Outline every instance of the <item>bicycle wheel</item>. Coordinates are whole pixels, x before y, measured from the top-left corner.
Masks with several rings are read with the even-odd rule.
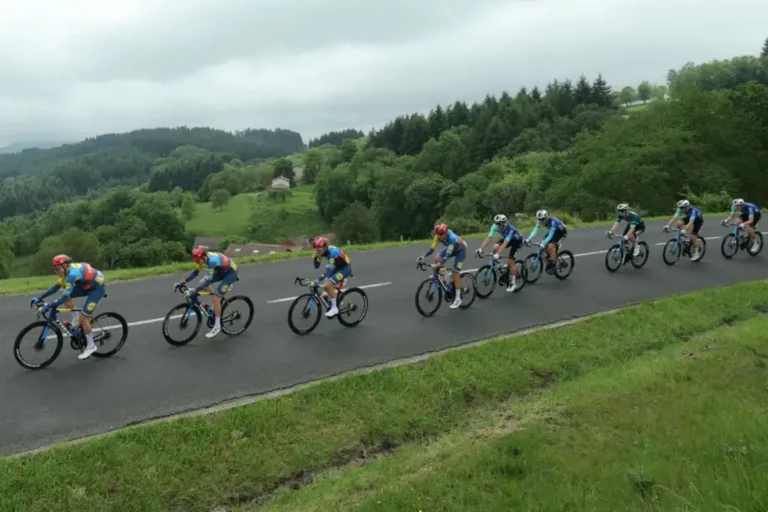
[[[495,289],[497,281],[497,275],[491,264],[486,264],[475,272],[475,279],[478,286],[476,290],[477,295],[482,299],[489,297]],[[480,287],[487,287],[487,291],[481,291]]]
[[[621,250],[619,244],[614,244],[607,252],[605,258],[605,265],[607,270],[612,273],[617,271],[622,265],[623,255]]]
[[[417,310],[423,317],[430,317],[438,310],[442,302],[443,291],[437,283],[434,283],[432,278],[424,280],[417,289],[415,300]],[[432,304],[433,308],[430,310],[423,308],[420,303],[420,297],[423,297],[427,304]]]
[[[534,253],[527,256],[523,261],[527,269],[528,273],[526,278],[526,282],[532,284],[536,282],[541,277],[543,269],[543,264],[541,258],[539,258],[537,253]]]
[[[630,261],[634,268],[639,269],[643,267],[646,263],[648,259],[649,255],[649,247],[647,243],[642,241],[636,243],[640,247],[640,251],[637,257],[632,257]]]
[[[524,263],[519,261],[515,261],[516,279],[516,285],[515,289],[513,293],[518,293],[522,290],[525,285],[527,281],[528,274],[528,270]]]
[[[754,241],[750,241],[747,252],[753,257],[758,255],[762,251],[763,245],[763,236],[761,232],[756,230],[755,229],[756,239],[759,239],[759,246],[757,252],[752,252],[753,244],[754,246]]]
[[[461,284],[462,302],[459,308],[462,309],[467,309],[474,303],[477,293],[476,281],[474,275],[470,273],[461,273],[460,276]],[[471,297],[467,300],[468,293]]]
[[[221,330],[226,334],[232,336],[242,334],[250,325],[254,316],[254,306],[250,298],[242,295],[238,295],[226,300],[222,305],[221,321]],[[233,327],[237,321],[244,317],[247,317],[242,327],[238,329]],[[247,315],[237,309],[241,305],[247,307]]]
[[[557,261],[554,274],[557,279],[562,280],[566,280],[571,274],[575,264],[575,259],[571,251],[567,250],[563,250],[557,256]]]
[[[353,327],[359,324],[364,319],[367,314],[368,308],[368,298],[366,293],[360,288],[354,287],[341,292],[338,294],[339,313],[337,316],[338,321],[346,327]],[[360,312],[359,317],[355,320],[350,319],[355,312]]]
[[[63,346],[63,337],[62,333],[58,327],[43,320],[39,320],[30,324],[19,333],[14,343],[14,356],[17,362],[23,367],[32,370],[37,370],[42,369],[50,365],[59,355]],[[27,333],[36,329],[40,330],[36,338],[35,342],[31,345],[35,351],[40,351],[46,345],[53,345],[54,349],[52,355],[40,363],[36,364],[29,361],[21,354],[22,340]],[[55,344],[51,343],[50,337],[53,335],[56,339]]]
[[[201,314],[198,308],[186,303],[182,303],[171,309],[163,320],[162,331],[164,337],[167,342],[175,346],[183,346],[193,339],[198,334],[201,324]],[[186,338],[182,337],[178,338],[171,336],[168,328],[177,323],[172,321],[178,319],[178,325],[181,331],[190,333]]]
[[[315,329],[320,321],[322,306],[318,298],[313,293],[305,293],[296,298],[291,305],[288,312],[288,321],[290,329],[296,334],[303,335],[310,333]],[[301,304],[300,319],[309,320],[310,322],[308,327],[304,329],[298,328],[293,318],[293,313],[299,304]],[[311,318],[314,314],[314,319]]]
[[[681,254],[681,244],[678,244],[676,239],[671,239],[665,244],[663,253],[662,254],[663,260],[667,265],[671,266],[675,264],[679,259]]]
[[[92,323],[94,342],[99,349],[105,344],[105,340],[110,340],[115,337],[118,340],[114,348],[104,352],[97,350],[92,356],[99,358],[107,358],[118,352],[122,347],[127,339],[128,331],[128,326],[126,320],[120,315],[114,312],[106,312],[100,314],[93,318]],[[115,319],[118,325],[113,327],[100,323],[108,318]],[[97,325],[101,331],[97,335],[96,330]],[[120,332],[111,332],[118,331],[119,328]]]
[[[702,235],[701,234],[697,240],[697,241],[700,248],[700,253],[699,257],[694,261],[696,262],[700,262],[703,258],[706,253],[707,245],[706,238]]]
[[[733,233],[729,233],[723,237],[721,244],[721,253],[726,259],[730,259],[738,252],[739,248],[739,240]]]

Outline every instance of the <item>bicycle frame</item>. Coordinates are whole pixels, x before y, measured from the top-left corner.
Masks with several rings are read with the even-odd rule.
[[[546,245],[545,247],[538,246],[536,256],[533,261],[532,269],[535,273],[541,263],[542,265],[544,259],[549,260],[549,256]],[[562,240],[556,244],[556,252],[555,261],[551,262],[554,264],[557,263],[557,256],[561,247]]]
[[[54,325],[59,328],[61,332],[72,339],[79,339],[83,329],[78,325],[77,330],[67,326],[65,323],[60,320],[58,314],[68,312],[82,312],[82,309],[78,308],[61,308],[63,309],[53,308],[47,313],[39,313],[38,316],[42,316],[48,323],[44,329],[42,339],[46,339],[52,328],[51,325]]]
[[[453,286],[452,276],[453,270],[446,267],[440,267],[446,270],[445,281],[440,278],[440,272],[437,270],[433,270],[432,281],[430,285],[430,292],[432,286],[436,286],[441,289],[444,293],[448,294],[451,291],[446,282],[448,282]],[[422,262],[418,262],[417,266],[420,270],[427,271],[426,267],[432,266]]]
[[[306,306],[306,309],[311,310],[315,303],[319,303],[323,305],[327,311],[331,309],[330,299],[326,299],[323,295],[323,293],[319,293],[319,286],[311,286],[311,295]],[[310,287],[313,281],[300,277],[296,277],[293,283],[305,287]],[[348,278],[345,278],[334,287],[337,293],[337,298],[339,293],[343,293],[343,288]],[[342,312],[340,307],[340,313]]]
[[[194,300],[188,296],[184,297],[189,306],[183,317],[183,321],[187,321],[195,308],[207,319],[210,319],[214,313],[211,306],[208,304],[198,300],[192,301]],[[176,290],[182,293],[186,291],[190,288],[185,285],[178,286]],[[212,292],[205,291],[201,291],[196,294],[199,297],[212,295]],[[227,298],[220,296],[222,300],[222,308]]]

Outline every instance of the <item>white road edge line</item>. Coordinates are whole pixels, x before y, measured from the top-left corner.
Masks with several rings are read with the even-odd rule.
[[[391,285],[394,283],[390,282],[383,282],[381,283],[377,283],[366,285],[357,286],[357,288],[364,289],[374,288],[379,287]],[[278,299],[268,301],[266,302],[270,304],[286,302],[291,301],[297,298],[299,296],[292,296],[290,297],[286,297]]]

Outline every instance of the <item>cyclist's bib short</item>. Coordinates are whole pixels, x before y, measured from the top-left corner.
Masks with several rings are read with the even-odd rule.
[[[335,286],[342,282],[346,278],[350,276],[352,272],[352,268],[351,264],[347,264],[340,268],[336,268],[334,273],[326,278],[328,280]]]
[[[215,283],[219,283],[214,292],[219,295],[225,295],[236,281],[238,280],[238,274],[236,270],[230,270],[226,273],[220,272],[215,272],[213,278],[210,284],[211,286]]]
[[[703,218],[700,216],[694,220],[693,226],[692,233],[693,234],[698,236],[700,228],[702,227],[703,222]],[[687,225],[690,221],[690,216],[686,216],[683,220],[683,226]]]
[[[640,222],[642,223],[638,223],[635,227],[635,235],[638,236],[644,232],[645,230],[645,226],[644,222]],[[623,237],[627,235],[632,225],[628,224],[627,224],[623,233]]]
[[[463,266],[463,263],[466,257],[466,247],[463,243],[461,248],[453,251],[450,255],[447,255],[447,248],[442,249],[439,254],[444,266],[449,258],[454,258],[454,263],[453,270],[459,272],[460,272]]]
[[[87,297],[83,307],[83,314],[90,316],[93,314],[100,301],[104,298],[106,291],[106,284],[95,284],[87,289],[81,286],[76,286],[70,295],[73,299],[78,298]]]
[[[555,229],[554,233],[551,240],[548,242],[557,245],[559,241],[567,237],[567,229]]]
[[[761,213],[759,212],[755,212],[754,215],[754,222],[752,223],[752,227],[757,227],[758,224],[761,218]],[[746,222],[749,220],[749,216],[748,212],[742,212],[740,218],[742,222]]]
[[[509,254],[508,252],[509,257],[514,259],[517,253],[521,247],[523,242],[522,236],[518,235],[513,237],[508,244]],[[500,247],[504,242],[503,238],[495,243]]]

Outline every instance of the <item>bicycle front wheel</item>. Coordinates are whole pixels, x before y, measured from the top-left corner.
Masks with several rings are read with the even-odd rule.
[[[620,268],[622,264],[623,258],[623,254],[618,244],[614,244],[607,252],[605,258],[605,266],[608,271],[612,273],[616,272]]]
[[[117,340],[114,347],[110,350],[104,351],[97,350],[92,356],[99,358],[107,358],[118,352],[122,347],[127,339],[128,327],[126,320],[120,315],[114,312],[108,312],[97,315],[92,322],[92,334],[96,345],[100,350],[108,341],[113,339]],[[116,322],[113,326],[107,319],[111,319]]]
[[[497,281],[497,277],[496,273],[491,265],[485,265],[476,271],[475,279],[478,286],[477,290],[477,296],[482,299],[489,297],[495,289]]]
[[[310,293],[306,293],[296,298],[291,305],[288,312],[288,321],[290,329],[296,334],[303,335],[310,333],[316,328],[320,320],[321,314],[321,304],[314,294]],[[297,322],[303,321],[307,321],[307,327],[302,329],[297,326]],[[299,313],[294,321],[294,309]]]
[[[523,262],[527,268],[528,272],[526,279],[526,283],[532,284],[538,281],[542,274],[543,270],[543,263],[541,259],[536,252],[527,256],[523,261]]]
[[[227,300],[222,306],[221,321],[221,328],[224,333],[231,336],[238,335],[244,332],[250,325],[254,316],[254,306],[250,298],[240,295]],[[236,327],[238,322],[243,319],[245,319],[241,327]]]
[[[728,233],[723,239],[721,245],[721,252],[723,256],[727,259],[731,259],[737,252],[739,248],[739,239],[732,233]]]
[[[193,339],[198,334],[201,324],[201,314],[198,308],[194,307],[187,303],[182,303],[171,309],[163,320],[162,331],[164,337],[167,342],[175,346],[183,346]],[[171,335],[171,328],[178,327],[181,332],[180,336]]]
[[[430,317],[438,310],[442,302],[442,298],[443,292],[439,285],[432,279],[427,279],[421,283],[416,292],[415,301],[417,311],[424,317]],[[423,299],[424,304],[420,303]]]
[[[681,254],[681,244],[677,243],[677,240],[673,238],[666,243],[662,254],[663,260],[667,265],[671,266],[675,264],[679,259]]]
[[[57,358],[61,351],[63,346],[63,335],[57,326],[49,324],[47,321],[40,320],[32,323],[23,329],[17,337],[14,343],[14,356],[19,365],[27,369],[34,370],[42,369],[48,366]],[[26,352],[28,348],[31,348],[31,355],[38,354],[42,352],[47,347],[53,347],[52,354],[43,357],[40,362],[34,362],[32,357],[25,356],[22,352]],[[30,333],[34,336],[25,336]]]

